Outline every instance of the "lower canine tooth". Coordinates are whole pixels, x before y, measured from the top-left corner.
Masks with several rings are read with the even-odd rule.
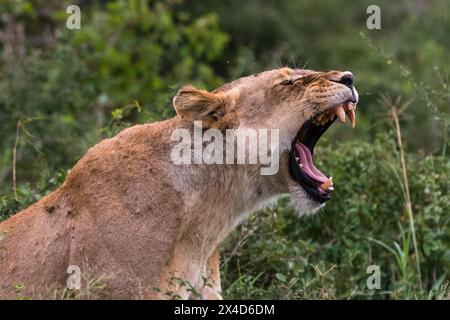
[[[330,177],[327,181],[323,182],[320,186],[324,191],[332,190],[334,190],[329,188],[332,188],[333,184],[332,178]]]

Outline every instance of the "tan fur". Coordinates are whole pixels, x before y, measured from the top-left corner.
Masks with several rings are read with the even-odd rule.
[[[68,275],[66,271],[69,264],[81,267],[83,289],[97,279],[103,279],[102,289],[84,298],[171,298],[174,294],[184,298],[190,298],[189,287],[175,279],[181,279],[200,291],[204,298],[220,298],[219,247],[221,242],[241,220],[280,194],[291,192],[294,204],[302,212],[314,211],[319,205],[308,198],[287,172],[286,154],[297,131],[305,120],[349,96],[349,89],[342,85],[328,80],[341,76],[340,72],[317,73],[312,71],[283,68],[239,79],[210,92],[190,87],[182,88],[174,99],[174,106],[178,116],[165,121],[135,126],[123,131],[113,138],[104,140],[88,150],[86,154],[72,169],[63,185],[51,194],[0,224],[0,298],[15,298],[19,295],[35,298],[50,297],[64,289]],[[170,138],[174,128],[193,129],[192,120],[203,120],[204,127],[224,128],[280,128],[281,158],[279,174],[263,177],[259,173],[260,165],[174,165],[170,158],[170,152],[175,143]],[[202,277],[209,279],[211,286],[204,286]],[[294,82],[286,86],[286,80]]]

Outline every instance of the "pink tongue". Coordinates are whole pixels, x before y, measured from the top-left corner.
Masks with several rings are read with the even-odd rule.
[[[307,175],[315,180],[323,183],[324,182],[328,180],[328,178],[313,165],[311,154],[309,150],[304,144],[297,142],[296,145],[296,149],[300,157],[300,160],[303,165],[303,169]]]

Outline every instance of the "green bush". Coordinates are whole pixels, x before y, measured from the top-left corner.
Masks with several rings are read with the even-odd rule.
[[[222,51],[228,40],[228,36],[219,29],[217,15],[210,13],[195,17],[186,11],[177,11],[176,2],[143,1],[137,0],[128,1],[119,0],[108,2],[105,7],[90,11],[85,19],[87,21],[78,32],[65,31],[65,35],[85,62],[95,70],[95,84],[108,102],[119,107],[137,99],[151,114],[153,119],[159,119],[175,114],[170,102],[174,92],[186,83],[193,82],[199,86],[212,88],[221,84],[221,79],[217,77],[211,65],[220,57]],[[142,120],[149,120],[148,116]]]
[[[91,82],[92,78],[86,66],[69,47],[62,45],[56,48],[48,58],[38,51],[34,51],[22,60],[14,60],[3,66],[3,70],[0,74],[0,117],[3,121],[0,131],[2,138],[0,142],[0,177],[11,177],[12,167],[12,155],[14,143],[16,139],[16,127],[20,120],[28,123],[20,129],[17,149],[18,153],[16,163],[18,181],[37,181],[40,177],[43,169],[50,178],[49,170],[53,171],[60,167],[69,167],[73,165],[76,157],[82,154],[88,145],[98,139],[98,134],[91,138],[92,130],[96,125],[96,118],[92,115],[93,103],[95,99],[95,93]],[[79,140],[78,144],[71,144],[75,140]],[[0,191],[6,191],[1,187]]]

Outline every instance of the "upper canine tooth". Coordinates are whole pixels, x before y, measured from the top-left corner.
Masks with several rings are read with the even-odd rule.
[[[343,123],[345,122],[345,112],[342,106],[339,106],[336,110],[336,114],[339,119],[340,122]]]
[[[347,114],[348,114],[351,124],[352,128],[355,128],[356,120],[356,115],[354,109],[350,109]]]

